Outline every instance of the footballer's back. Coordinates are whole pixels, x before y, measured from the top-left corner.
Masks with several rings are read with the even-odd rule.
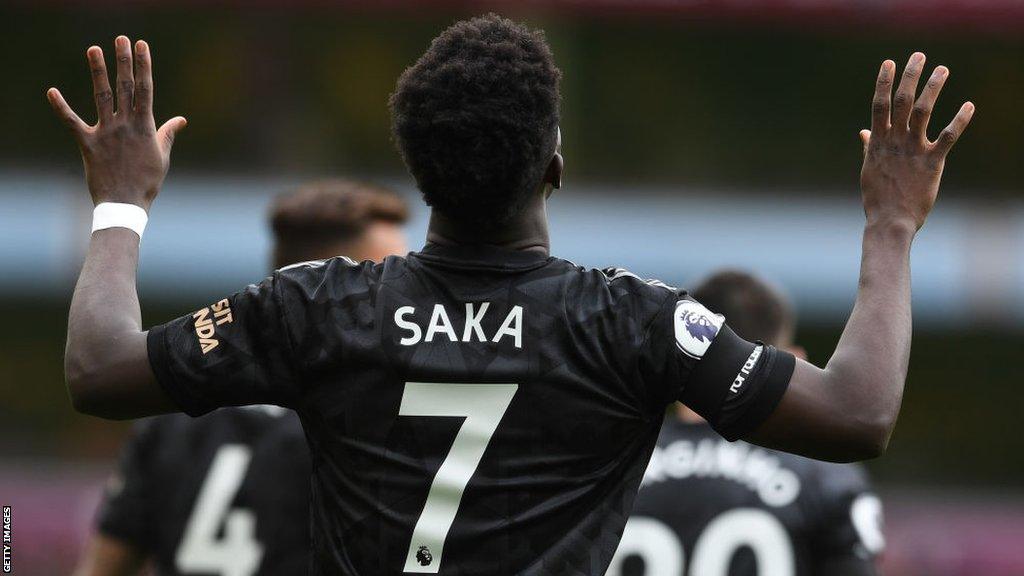
[[[325,497],[314,522],[326,527],[341,517],[349,521],[334,530],[319,530],[316,537],[336,540],[318,550],[342,555],[325,564],[350,565],[359,574],[438,571],[444,574],[596,573],[600,555],[613,551],[618,533],[606,519],[625,517],[659,424],[652,416],[665,401],[638,383],[635,353],[645,328],[641,308],[650,316],[672,295],[663,289],[633,294],[598,271],[580,273],[567,263],[531,254],[450,258],[444,249],[385,263],[378,282],[361,295],[350,289],[326,308],[355,312],[310,340],[338,343],[310,379],[320,383],[300,412],[309,430],[318,469],[317,490],[346,485],[350,491]],[[607,313],[615,305],[630,311],[619,316]],[[575,557],[584,550],[596,559]],[[624,344],[618,347],[607,346],[613,338]]]
[[[255,402],[284,404],[298,411],[309,441],[314,472],[312,534],[316,567],[323,574],[602,574],[611,558],[669,403],[681,397],[703,411],[722,433],[735,438],[761,422],[778,400],[792,371],[792,358],[772,348],[740,341],[715,315],[673,289],[618,270],[588,270],[538,252],[429,245],[422,252],[361,265],[342,258],[292,266],[230,298],[150,332],[150,356],[161,385],[187,413],[198,414],[217,406]],[[728,389],[742,370],[748,383],[733,393]]]
[[[826,463],[741,443],[728,443],[704,423],[686,423],[670,417],[665,424],[641,486],[632,515],[608,572],[609,576],[809,576],[817,574],[874,575],[874,560],[884,544],[880,529],[880,504],[870,487],[863,470],[858,465]]]
[[[139,422],[123,452],[118,474],[109,481],[98,518],[99,532],[127,543],[149,557],[159,576],[226,574],[237,576],[263,576],[307,573],[309,562],[309,488],[310,464],[302,428],[295,414],[276,405],[223,409],[197,419],[179,414],[153,417]]]

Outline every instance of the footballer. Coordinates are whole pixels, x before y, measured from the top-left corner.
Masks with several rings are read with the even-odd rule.
[[[146,42],[115,39],[115,81],[111,87],[100,47],[87,49],[98,115],[97,124],[86,124],[53,88],[47,96],[80,145],[88,187],[96,207],[90,244],[70,307],[64,372],[74,408],[104,418],[130,418],[175,411],[199,416],[220,407],[266,403],[294,409],[302,423],[312,457],[312,563],[319,574],[603,574],[612,558],[669,405],[681,399],[723,436],[824,459],[856,461],[883,453],[899,413],[911,343],[910,247],[936,199],[946,157],[975,110],[967,102],[933,142],[927,135],[928,117],[949,70],[935,67],[917,95],[926,57],[915,52],[898,79],[894,62],[886,59],[877,75],[870,130],[862,131],[863,254],[856,304],[830,361],[821,369],[771,345],[748,342],[687,293],[619,269],[595,270],[552,256],[545,205],[562,182],[563,160],[559,127],[559,72],[543,33],[493,14],[456,22],[434,39],[423,55],[401,75],[390,100],[393,137],[432,214],[424,248],[407,256],[359,263],[344,257],[289,267],[208,306],[208,312],[143,329],[135,281],[140,238],[168,168],[172,143],[186,123],[182,116],[154,124],[152,57]],[[682,263],[693,246],[679,246]],[[611,227],[609,233],[639,233]]]

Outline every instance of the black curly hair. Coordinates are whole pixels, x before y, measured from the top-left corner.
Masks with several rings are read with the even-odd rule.
[[[561,76],[542,31],[534,30],[494,14],[457,22],[434,39],[425,54],[403,72],[390,99],[393,132],[396,143],[427,204],[464,226],[483,229],[505,223],[521,211],[540,184],[555,150],[559,111],[559,81]]]

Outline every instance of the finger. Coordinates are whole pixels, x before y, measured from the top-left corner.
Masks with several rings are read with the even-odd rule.
[[[102,49],[97,46],[92,46],[87,51],[87,58],[89,62],[92,78],[94,97],[98,115],[99,122],[110,119],[113,113],[113,100]]]
[[[148,45],[145,41],[140,40],[135,43],[135,93],[134,100],[136,112],[141,115],[147,115],[152,122],[152,113],[153,91],[151,57]]]
[[[73,110],[67,103],[57,88],[50,88],[47,92],[47,97],[51,106],[60,119],[71,129],[76,138],[80,138],[89,127]]]
[[[895,63],[891,60],[885,60],[882,64],[876,82],[875,91],[872,102],[872,122],[871,131],[877,133],[883,132],[888,129],[889,125],[891,91],[895,67]]]
[[[945,157],[959,138],[970,122],[973,116],[975,108],[972,102],[966,102],[962,106],[954,118],[947,127],[943,129],[939,136],[933,145],[933,152],[941,157]]]
[[[187,121],[184,117],[178,116],[167,121],[158,129],[157,133],[158,139],[162,146],[165,153],[169,152],[174,142],[175,137],[178,132],[187,125]]]
[[[859,136],[863,146],[864,152],[866,153],[870,140],[871,136],[871,131],[866,129],[859,132]]]
[[[115,48],[117,79],[117,112],[127,112],[133,108],[133,100],[135,88],[130,40],[122,35],[115,38]]]
[[[925,55],[916,51],[910,58],[905,69],[893,100],[891,123],[894,127],[907,128],[911,108],[914,102],[917,86],[925,61]]]
[[[927,137],[927,127],[938,96],[948,76],[948,69],[944,66],[938,66],[932,73],[913,108],[910,119],[910,130],[924,139]]]

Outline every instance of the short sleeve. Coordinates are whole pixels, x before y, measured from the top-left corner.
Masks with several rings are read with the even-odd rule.
[[[198,416],[219,407],[258,404],[291,405],[299,393],[291,352],[290,336],[284,321],[279,272],[260,283],[251,285],[231,296],[220,300],[197,311],[150,330],[148,336],[148,352],[151,366],[161,386],[182,411],[192,416]]]
[[[676,294],[667,300],[657,317],[653,320],[642,350],[641,367],[647,378],[652,379],[665,391],[667,402],[679,400],[700,414],[720,434],[728,440],[736,440],[754,431],[774,410],[788,386],[796,360],[791,354],[765,344],[747,342],[735,334],[728,326],[724,317],[713,313],[689,296]]]
[[[117,471],[107,480],[97,517],[98,531],[104,535],[126,543],[144,552],[153,552],[155,540],[153,530],[156,520],[153,516],[155,494],[153,488],[154,479],[151,467],[151,457],[158,432],[158,427],[154,418],[138,422],[133,428],[131,435],[123,447]]]
[[[821,501],[818,507],[822,516],[818,519],[814,547],[817,564],[826,574],[831,567],[840,565],[848,567],[859,565],[860,573],[873,574],[875,561],[885,549],[881,501],[872,490],[865,473],[859,465],[822,464],[818,488]]]

